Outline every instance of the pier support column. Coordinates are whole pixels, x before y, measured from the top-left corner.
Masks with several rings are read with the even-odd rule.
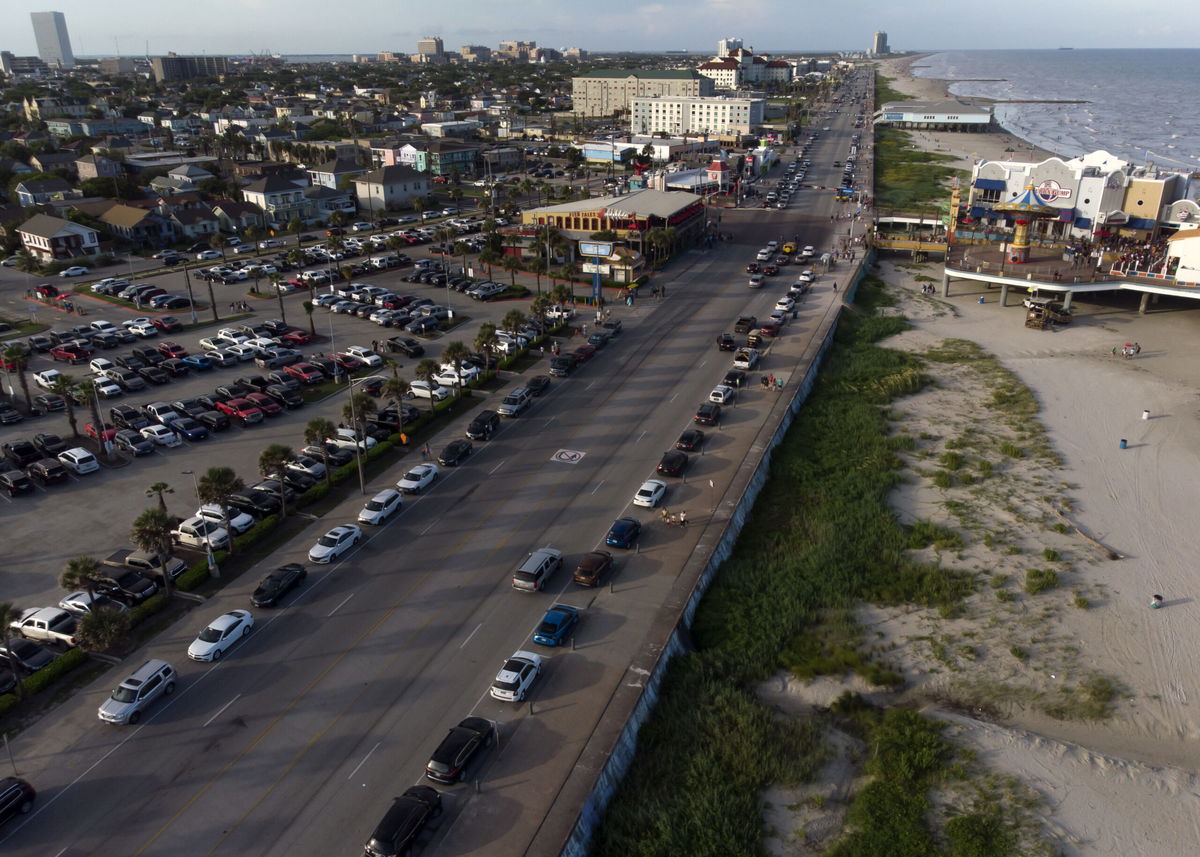
[[[1007,303],[1008,291],[1009,287],[1007,283],[1001,283],[1000,304],[1001,307],[1006,307]]]
[[[1073,291],[1068,290],[1065,295],[1063,302],[1064,311],[1065,310],[1069,311],[1071,307],[1073,296]]]
[[[942,297],[946,298],[950,297],[950,278],[948,273],[944,272],[942,282]]]
[[[1139,305],[1138,313],[1141,315],[1145,314],[1151,297],[1150,293],[1143,293]]]

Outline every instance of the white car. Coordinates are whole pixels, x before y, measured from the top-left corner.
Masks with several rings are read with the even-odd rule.
[[[80,266],[72,266],[65,269],[59,273],[59,277],[73,277],[86,275],[89,271],[88,267]]]
[[[761,262],[768,261],[772,258],[774,252],[772,248],[766,247],[757,252],[755,260]]]
[[[239,361],[246,361],[254,359],[258,352],[256,348],[250,346],[238,344],[233,344],[225,347],[224,351],[232,355]]]
[[[137,317],[122,321],[122,326],[128,330],[132,328],[133,325],[151,323],[150,319],[146,317]]]
[[[99,333],[118,333],[118,328],[111,322],[104,320],[97,320],[90,323],[89,327],[93,330]]]
[[[233,508],[228,508],[228,529],[236,535],[244,533],[254,526],[256,522],[252,516]],[[224,527],[225,522],[221,507],[217,504],[206,504],[199,507],[194,514],[198,517]]]
[[[810,269],[806,269],[798,274],[798,281],[802,282],[811,283],[815,281],[815,275],[814,271]]]
[[[178,544],[197,549],[203,549],[207,547],[215,550],[225,548],[229,542],[229,532],[220,525],[220,521],[214,521],[208,518],[200,516],[195,516],[184,520],[171,532]]]
[[[201,251],[196,254],[196,259],[201,261],[219,259],[223,258],[221,253],[215,250],[204,250],[206,251]]]
[[[128,325],[128,329],[133,333],[144,338],[148,338],[156,336],[158,332],[157,328],[147,320],[146,322],[138,322]]]
[[[310,561],[316,563],[328,563],[333,561],[349,550],[362,539],[362,531],[357,525],[349,524],[335,527],[322,536],[310,550],[308,556]]]
[[[732,387],[724,385],[718,385],[710,392],[709,401],[724,405],[733,401],[735,393]]]
[[[180,446],[183,442],[178,435],[165,425],[151,425],[141,430],[141,436],[161,446],[168,447]]]
[[[415,397],[420,398],[432,399],[439,401],[446,399],[451,395],[451,391],[435,381],[431,384],[431,382],[419,379],[413,380],[410,384],[410,390]]]
[[[220,616],[203,629],[187,650],[187,654],[190,659],[203,662],[220,660],[224,653],[238,641],[249,634],[254,623],[253,616],[249,611],[240,609],[231,611]]]
[[[373,224],[366,222],[357,222],[351,225],[351,229],[356,232],[369,231],[374,228]]]
[[[812,258],[815,254],[815,249],[813,245],[805,245],[801,251],[800,256],[806,258]]]
[[[70,470],[79,475],[98,471],[100,467],[98,462],[92,453],[81,447],[65,450],[58,455],[58,460]]]
[[[396,486],[402,493],[419,493],[431,485],[439,477],[440,472],[437,466],[429,463],[424,463],[413,466],[398,482]]]
[[[368,436],[364,439],[359,437],[357,433],[351,428],[338,428],[333,436],[326,439],[326,442],[343,449],[353,450],[360,449],[368,450],[376,446],[378,442],[375,438]]]
[[[91,371],[99,375],[104,373],[111,369],[115,368],[115,364],[107,358],[99,357],[91,360],[88,365]]]
[[[759,274],[754,274],[749,277],[748,284],[750,288],[761,288],[764,281],[763,275]]]
[[[490,695],[497,700],[519,702],[525,699],[530,689],[540,674],[542,667],[542,659],[538,654],[522,650],[516,652],[506,660],[497,674],[490,689]]]
[[[202,349],[211,350],[218,350],[230,343],[219,337],[213,336],[203,338],[199,341],[199,345]]]
[[[101,594],[93,594],[86,591],[78,591],[65,596],[58,604],[59,608],[65,610],[75,616],[82,616],[100,610],[110,610],[114,612],[124,612],[129,609],[127,605]]]
[[[367,347],[358,345],[352,345],[347,348],[344,353],[353,356],[357,358],[370,367],[378,367],[383,365],[383,358]]]
[[[46,369],[33,374],[35,383],[40,387],[47,390],[51,390],[58,378],[63,377],[62,373],[56,369]]]
[[[779,246],[778,241],[772,240],[767,242],[766,247],[773,251],[777,251]]]
[[[774,309],[789,312],[795,307],[795,302],[791,297],[785,296],[777,300]]]
[[[380,492],[367,502],[358,515],[358,522],[370,525],[381,525],[402,508],[402,494],[394,489],[387,489]]]
[[[443,366],[439,372],[433,379],[437,384],[451,389],[457,385],[467,386],[479,376],[479,370],[473,366],[463,365],[461,373],[456,374],[452,366]]]
[[[770,314],[769,319],[780,327],[784,327],[791,314],[782,310],[776,309]]]
[[[633,499],[634,505],[649,508],[655,508],[665,495],[668,486],[665,482],[655,479],[651,479],[644,482]]]
[[[106,377],[98,377],[93,381],[97,394],[103,399],[114,398],[122,395],[124,391],[122,387],[110,378]]]
[[[215,366],[233,366],[240,362],[238,356],[227,350],[223,349],[214,349],[216,350],[205,351],[203,356],[210,360]]]

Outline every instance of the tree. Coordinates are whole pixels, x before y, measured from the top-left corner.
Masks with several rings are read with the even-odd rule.
[[[537,320],[540,326],[544,331],[546,314],[554,303],[554,299],[549,294],[539,294],[532,299],[530,306],[530,312]]]
[[[343,421],[351,425],[360,440],[366,437],[366,424],[368,417],[375,413],[377,409],[376,403],[368,394],[361,392],[355,392],[352,387],[349,398],[343,408],[342,413]]]
[[[574,286],[579,270],[574,263],[568,262],[562,266],[561,271],[562,275],[567,278],[570,285],[569,289],[570,293],[571,302],[574,303],[576,299],[574,291]]]
[[[262,236],[262,231],[256,224],[251,224],[245,228],[245,236],[246,240],[254,245],[256,257],[261,255],[261,249],[259,246],[259,240]]]
[[[26,372],[29,362],[29,355],[24,347],[14,343],[3,350],[3,359],[6,365],[12,368],[16,373],[26,404],[26,410],[32,410],[32,400]]]
[[[560,282],[555,284],[548,292],[553,304],[564,305],[573,300],[573,295],[570,287]]]
[[[90,556],[82,555],[69,559],[59,577],[59,584],[64,590],[73,591],[81,589],[87,592],[90,596],[95,597],[97,581],[101,574],[102,564],[98,559]]]
[[[76,439],[80,436],[77,424],[77,416],[75,412],[75,400],[73,396],[76,382],[73,377],[66,374],[60,374],[52,383],[50,391],[64,398],[66,415],[73,435]]]
[[[399,376],[397,364],[392,363],[393,376],[385,381],[380,390],[381,396],[391,401],[396,410],[396,432],[401,433],[403,426],[403,400],[410,392],[410,385],[406,380]]]
[[[156,496],[160,510],[166,513],[167,509],[164,494],[170,493],[174,493],[173,489],[166,483],[161,481],[153,484],[145,490],[145,495],[148,497]]]
[[[230,466],[215,466],[209,468],[197,481],[198,494],[202,503],[217,505],[222,511],[222,526],[230,536],[229,543],[229,551],[231,555],[235,553],[235,543],[230,526],[230,510],[229,503],[232,496],[244,488],[244,482]]]
[[[461,373],[464,360],[470,356],[470,351],[463,342],[457,340],[446,344],[442,354],[442,359],[453,366],[455,373],[455,384],[458,397],[462,395]]]
[[[303,242],[300,236],[304,230],[304,224],[298,217],[294,217],[287,224],[286,229],[288,233],[297,237],[297,248],[301,247]]]
[[[14,652],[9,647],[9,642],[12,638],[12,631],[9,624],[20,619],[21,610],[10,602],[0,602],[0,636],[7,651],[7,662],[12,675],[17,679],[16,688],[18,699],[24,700],[25,696],[24,682],[21,680],[22,670]]]
[[[492,270],[493,265],[501,262],[503,258],[499,251],[491,247],[486,247],[478,254],[478,261],[487,267],[487,278],[491,279],[493,275]]]
[[[346,213],[340,210],[335,210],[330,216],[328,221],[331,227],[339,227],[344,225],[348,220]]]
[[[316,418],[309,421],[305,426],[304,437],[306,444],[320,447],[327,484],[331,483],[332,478],[328,450],[326,446],[326,439],[333,437],[337,427],[329,420],[325,418]]]
[[[278,301],[280,312],[280,320],[286,323],[286,311],[283,299],[284,294],[283,290],[278,287],[283,277],[278,273],[272,273],[269,278],[271,282]]]
[[[521,262],[519,258],[513,255],[505,254],[501,263],[504,270],[510,273],[511,284],[515,289],[515,275],[521,268]]]
[[[535,258],[529,263],[529,267],[535,275],[537,292],[538,296],[542,296],[540,281],[542,275],[548,271],[548,265],[547,260],[539,256]]]
[[[260,453],[259,460],[259,471],[265,477],[274,479],[279,483],[280,519],[285,519],[287,514],[286,499],[286,487],[283,480],[288,464],[294,460],[296,456],[291,448],[283,444],[271,444]]]
[[[221,233],[215,233],[211,238],[209,242],[213,248],[219,250],[221,253],[223,261],[225,259],[225,249],[229,243],[228,239]]]
[[[499,342],[496,326],[488,321],[481,324],[473,344],[476,349],[490,358],[494,358]]]
[[[172,532],[175,522],[167,512],[158,508],[145,509],[134,521],[128,536],[136,547],[148,553],[157,555],[164,564],[171,554],[172,542]],[[163,581],[164,592],[169,600],[174,595],[174,582],[164,566]]]
[[[430,358],[425,358],[420,360],[414,369],[414,375],[416,379],[424,381],[428,383],[432,389],[434,384],[433,378],[437,373],[439,368],[437,363]],[[431,414],[434,408],[434,400],[431,394],[429,399],[430,407]]]
[[[79,619],[75,632],[75,636],[78,646],[86,651],[97,652],[107,651],[126,641],[132,626],[132,618],[130,612],[105,609],[92,611]]]
[[[100,411],[98,390],[95,381],[89,378],[85,378],[75,384],[76,394],[81,401],[86,402],[92,418],[92,424],[99,429],[103,424]],[[104,441],[98,436],[96,442],[103,447]],[[112,451],[111,446],[106,449],[111,458]]]
[[[503,317],[500,324],[500,329],[516,335],[520,328],[526,323],[527,317],[520,309],[511,309]]]

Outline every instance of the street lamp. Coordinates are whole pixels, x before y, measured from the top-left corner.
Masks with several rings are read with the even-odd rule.
[[[361,438],[357,418],[354,397],[355,393],[354,388],[357,382],[366,379],[352,379],[347,371],[349,401],[351,416],[352,428],[355,433],[355,455],[360,486],[360,494],[365,494],[365,478],[362,457],[366,444],[365,424],[361,430]]]
[[[214,578],[220,578],[220,570],[212,551],[211,541],[207,537],[205,540],[206,558],[210,576]],[[202,503],[198,483],[197,474],[192,470],[185,470],[180,474],[191,476],[198,503]],[[228,508],[223,508],[222,511],[227,524],[228,522]],[[233,536],[232,532],[227,532],[227,537],[232,545]],[[168,572],[164,566],[164,575]]]

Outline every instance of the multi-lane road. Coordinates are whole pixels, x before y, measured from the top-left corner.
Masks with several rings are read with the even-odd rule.
[[[496,720],[500,742],[471,771],[469,783],[445,790],[445,813],[422,841],[427,854],[525,854],[617,685],[634,679],[626,671],[715,507],[728,501],[729,480],[744,459],[762,452],[753,444],[780,397],[788,395],[812,336],[839,300],[824,275],[769,352],[761,369],[785,379],[784,392],[766,392],[753,380],[691,460],[686,479],[672,479],[667,505],[688,515],[688,528],[666,527],[655,512],[630,506],[631,497],[728,369],[730,354],[716,351],[714,340],[742,312],[765,317],[796,271],[788,268],[759,292],[747,288],[743,268],[764,241],[799,233],[803,242],[828,247],[833,193],[802,190],[789,209],[727,212],[721,226],[734,240],[686,257],[668,281],[668,297],[659,303],[642,302],[618,339],[572,377],[562,381],[423,496],[407,500],[402,514],[337,565],[311,568],[307,584],[276,611],[257,611],[254,632],[215,666],[187,662],[186,645],[207,620],[228,609],[247,607],[249,591],[268,567],[257,569],[12,740],[16,768],[41,792],[34,812],[0,832],[4,853],[13,855],[356,854],[393,797],[420,780],[423,765],[447,728],[471,713]],[[547,666],[528,703],[510,706],[488,698],[486,689],[505,656],[532,645],[528,636],[546,608],[560,599],[585,613],[572,646],[542,652]],[[179,669],[178,690],[132,728],[101,725],[94,712],[113,684],[146,657],[163,657]],[[600,544],[612,520],[627,513],[646,523],[638,551],[620,551],[611,586],[581,591],[569,581],[577,558]],[[543,594],[515,592],[510,573],[529,551],[543,545],[563,550],[566,563]],[[848,118],[838,115],[813,149],[809,184],[837,184],[831,162],[845,156]],[[332,524],[352,521],[360,501],[348,500],[275,555],[271,565],[302,561],[313,539]],[[583,454],[573,463],[561,462],[560,449]]]

